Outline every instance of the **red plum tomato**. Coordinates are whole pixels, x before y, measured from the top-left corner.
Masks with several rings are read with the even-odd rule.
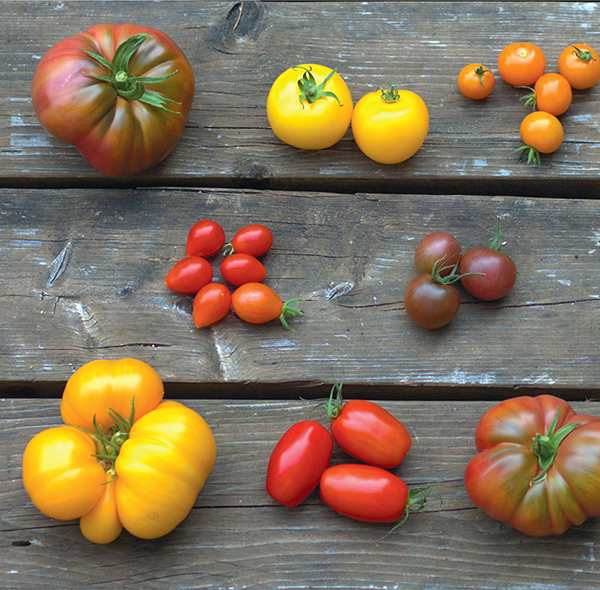
[[[495,86],[495,78],[491,70],[480,64],[469,64],[460,70],[457,80],[457,84],[460,92],[466,97],[475,100],[479,100],[485,98],[491,94]]]
[[[176,263],[166,276],[165,280],[165,284],[169,289],[185,294],[189,294],[196,293],[211,281],[213,277],[213,270],[211,265],[204,258],[197,256],[189,256]]]
[[[245,254],[257,257],[266,253],[271,247],[273,243],[273,234],[269,228],[261,224],[252,224],[242,228],[235,233],[231,242],[228,246],[230,254],[235,253]]]
[[[453,265],[457,262],[461,252],[461,245],[455,237],[446,232],[433,232],[424,237],[417,246],[414,256],[415,265],[418,272],[431,274],[435,263],[441,261],[444,263],[439,268],[440,276],[444,277],[451,273]]]
[[[572,88],[581,90],[590,88],[596,84],[600,79],[600,58],[597,52],[593,48],[586,44],[571,45],[563,50],[558,61],[558,72],[568,80]]]
[[[259,283],[263,282],[267,275],[266,267],[255,257],[251,255],[241,253],[237,253],[229,256],[224,259],[220,266],[220,270],[223,277],[227,282],[235,286],[240,286],[246,283],[254,282]]]
[[[331,435],[324,426],[313,420],[306,420],[297,423],[290,427],[279,441],[273,450],[268,464],[266,480],[266,489],[269,495],[276,501],[288,507],[296,506],[306,499],[318,485],[322,474],[328,466],[332,455],[333,447],[333,440]]]
[[[498,69],[501,77],[509,84],[515,86],[531,86],[536,82],[538,78],[544,74],[546,66],[546,61],[543,53],[535,44],[524,42],[517,42],[509,45],[502,50],[498,59]]]
[[[214,255],[222,249],[225,243],[225,233],[222,227],[217,222],[208,219],[199,221],[193,225],[188,234],[186,246],[186,256],[195,256],[208,257]]]
[[[194,299],[193,308],[193,320],[196,327],[200,328],[209,326],[223,319],[231,309],[231,294],[229,290],[226,286],[219,283],[210,283],[199,290]]]

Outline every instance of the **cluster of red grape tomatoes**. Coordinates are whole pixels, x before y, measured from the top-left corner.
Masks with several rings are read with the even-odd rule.
[[[532,43],[518,42],[506,46],[501,52],[498,59],[498,71],[503,80],[512,86],[529,90],[529,94],[523,96],[521,100],[528,106],[532,106],[534,110],[523,119],[520,126],[520,135],[525,145],[519,148],[521,158],[540,166],[540,153],[552,153],[561,146],[564,136],[564,129],[558,117],[567,111],[572,101],[573,94],[572,89],[583,90],[593,87],[600,79],[600,58],[595,50],[588,45],[580,43],[566,47],[561,53],[558,59],[558,73],[546,73],[546,58],[541,49]],[[479,100],[490,95],[495,85],[495,79],[491,70],[480,64],[469,64],[460,71],[457,81],[460,92],[468,98]]]
[[[359,521],[402,524],[409,514],[424,509],[430,488],[416,488],[409,490],[404,481],[390,471],[402,462],[412,444],[411,436],[399,420],[376,403],[364,400],[351,400],[345,403],[342,397],[342,384],[335,381],[326,407],[330,425],[329,430],[315,420],[303,420],[292,425],[277,443],[270,457],[266,478],[266,490],[273,499],[287,507],[294,507],[306,499],[318,486],[322,500],[336,512]],[[362,463],[347,462],[330,466],[335,442],[345,452]]]
[[[196,327],[201,328],[209,326],[223,319],[231,309],[244,321],[255,324],[261,324],[279,318],[284,328],[291,330],[287,322],[287,317],[295,317],[303,312],[291,306],[297,299],[284,302],[274,290],[263,283],[267,276],[267,270],[258,257],[267,253],[273,244],[273,234],[269,228],[261,224],[247,225],[236,232],[230,243],[225,244],[225,231],[216,221],[205,219],[194,224],[189,232],[186,245],[186,257],[176,263],[164,280],[168,289],[185,294],[195,294],[193,306],[193,320]],[[207,259],[222,251],[226,254],[220,265],[221,276],[228,283],[237,288],[232,292],[228,286],[213,280],[213,268]]]
[[[456,316],[460,307],[460,294],[453,284],[460,281],[465,290],[472,296],[485,301],[495,301],[507,295],[514,285],[517,275],[516,265],[511,257],[501,251],[502,235],[498,224],[497,232],[489,247],[473,247],[462,253],[461,245],[455,237],[445,232],[434,232],[425,236],[417,246],[414,256],[415,265],[419,274],[409,281],[404,294],[404,304],[406,315],[417,324],[428,329],[436,329],[446,325]]]

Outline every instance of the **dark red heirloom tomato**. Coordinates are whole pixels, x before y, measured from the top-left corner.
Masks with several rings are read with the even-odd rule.
[[[447,276],[452,270],[453,265],[457,262],[461,252],[461,246],[457,239],[449,233],[440,231],[431,233],[424,237],[417,246],[414,256],[415,264],[417,271],[422,274],[432,274],[435,263],[441,261],[442,265],[438,265],[440,276]]]
[[[131,24],[98,24],[79,34],[67,38],[54,45],[40,60],[32,80],[32,103],[39,121],[48,132],[60,140],[73,145],[94,168],[107,175],[129,175],[148,169],[166,158],[176,145],[184,128],[194,95],[194,76],[188,60],[172,39],[160,30]]]
[[[333,447],[333,439],[327,429],[317,422],[312,420],[305,420],[292,425],[278,442],[271,454],[267,470],[266,485],[266,490],[272,498],[288,507],[296,506],[308,497],[317,486],[323,473],[328,466],[332,455]]]
[[[426,497],[430,490],[429,488],[420,488],[409,491],[404,481],[387,470],[375,466],[360,464],[341,464],[327,468],[322,474],[319,486],[321,498],[331,508],[342,515],[361,521],[386,523],[400,521],[398,526],[404,522],[410,513],[419,511],[426,506]]]
[[[204,257],[208,257],[214,255],[222,249],[225,243],[225,233],[222,227],[215,221],[206,219],[195,223],[189,231],[186,246],[186,255],[189,256],[195,255]]]
[[[227,314],[231,308],[231,294],[229,290],[225,285],[218,283],[209,283],[199,290],[194,299],[193,308],[193,319],[195,326],[199,328],[206,327],[223,319]]]
[[[186,294],[196,293],[206,285],[210,283],[213,277],[213,270],[211,265],[204,258],[197,256],[189,256],[177,262],[167,275],[165,279],[165,284],[169,289]]]
[[[330,430],[336,442],[345,452],[358,459],[367,463],[384,468],[393,468],[400,464],[405,457],[412,444],[411,437],[402,423],[390,413],[375,403],[364,400],[352,400],[344,402],[342,398],[342,385],[336,382],[332,390],[327,408],[328,417],[331,419]],[[334,401],[334,391],[338,392]]]
[[[235,286],[240,286],[246,283],[262,283],[267,275],[266,267],[255,257],[251,255],[242,253],[235,253],[225,258],[220,265],[221,274],[226,281]]]
[[[473,503],[494,519],[508,523],[519,531],[532,536],[560,535],[571,526],[582,524],[587,518],[600,516],[600,419],[592,416],[578,415],[568,403],[552,395],[541,395],[537,397],[522,396],[506,400],[489,409],[480,420],[475,430],[475,443],[478,453],[469,463],[465,472],[466,491]]]
[[[260,224],[252,224],[242,228],[237,231],[229,245],[229,253],[243,253],[255,256],[259,256],[266,253],[272,245],[273,241],[273,236],[271,230],[265,226]]]
[[[461,258],[459,265],[459,273],[461,277],[461,282],[466,291],[473,296],[486,301],[495,301],[508,294],[516,282],[517,272],[516,266],[512,258],[500,251],[502,243],[502,235],[498,224],[497,235],[491,240],[490,247],[477,247],[467,250]]]

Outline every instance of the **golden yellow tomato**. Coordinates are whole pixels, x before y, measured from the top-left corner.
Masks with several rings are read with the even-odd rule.
[[[270,126],[277,137],[288,144],[301,149],[322,149],[330,147],[339,141],[348,130],[352,116],[353,104],[351,94],[345,82],[338,73],[330,68],[316,64],[305,64],[289,68],[276,79],[272,86],[267,99],[267,115]]]
[[[412,91],[404,90],[396,91],[392,85],[385,89],[379,89],[362,97],[355,106],[352,118],[352,130],[356,143],[365,155],[377,162],[385,164],[395,164],[406,160],[415,154],[423,144],[429,130],[429,115],[427,107],[422,98]]]

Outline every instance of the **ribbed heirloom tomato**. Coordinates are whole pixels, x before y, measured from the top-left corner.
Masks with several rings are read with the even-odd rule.
[[[335,70],[318,64],[302,64],[288,69],[279,76],[272,85],[267,100],[267,115],[270,126],[277,137],[289,145],[303,149],[325,149],[337,143],[345,134],[350,124],[353,107],[351,94],[344,80]]]
[[[550,395],[541,395],[537,397],[518,397],[501,402],[486,412],[480,420],[475,431],[475,443],[478,454],[471,459],[465,471],[465,486],[470,499],[489,516],[499,521],[508,523],[519,531],[532,536],[560,535],[573,525],[580,525],[589,517],[600,517],[600,418],[577,414],[567,402]]]
[[[531,43],[521,42],[517,42],[509,45],[502,50],[498,59],[498,69],[501,76],[507,83],[516,86],[532,86],[544,72],[546,67],[546,61],[543,52],[535,45]]]
[[[158,30],[131,24],[100,24],[55,44],[39,62],[32,81],[32,104],[40,123],[53,136],[76,147],[84,158],[100,172],[112,176],[135,174],[158,164],[173,150],[183,131],[194,95],[194,79],[191,67],[182,51],[169,36]]]

